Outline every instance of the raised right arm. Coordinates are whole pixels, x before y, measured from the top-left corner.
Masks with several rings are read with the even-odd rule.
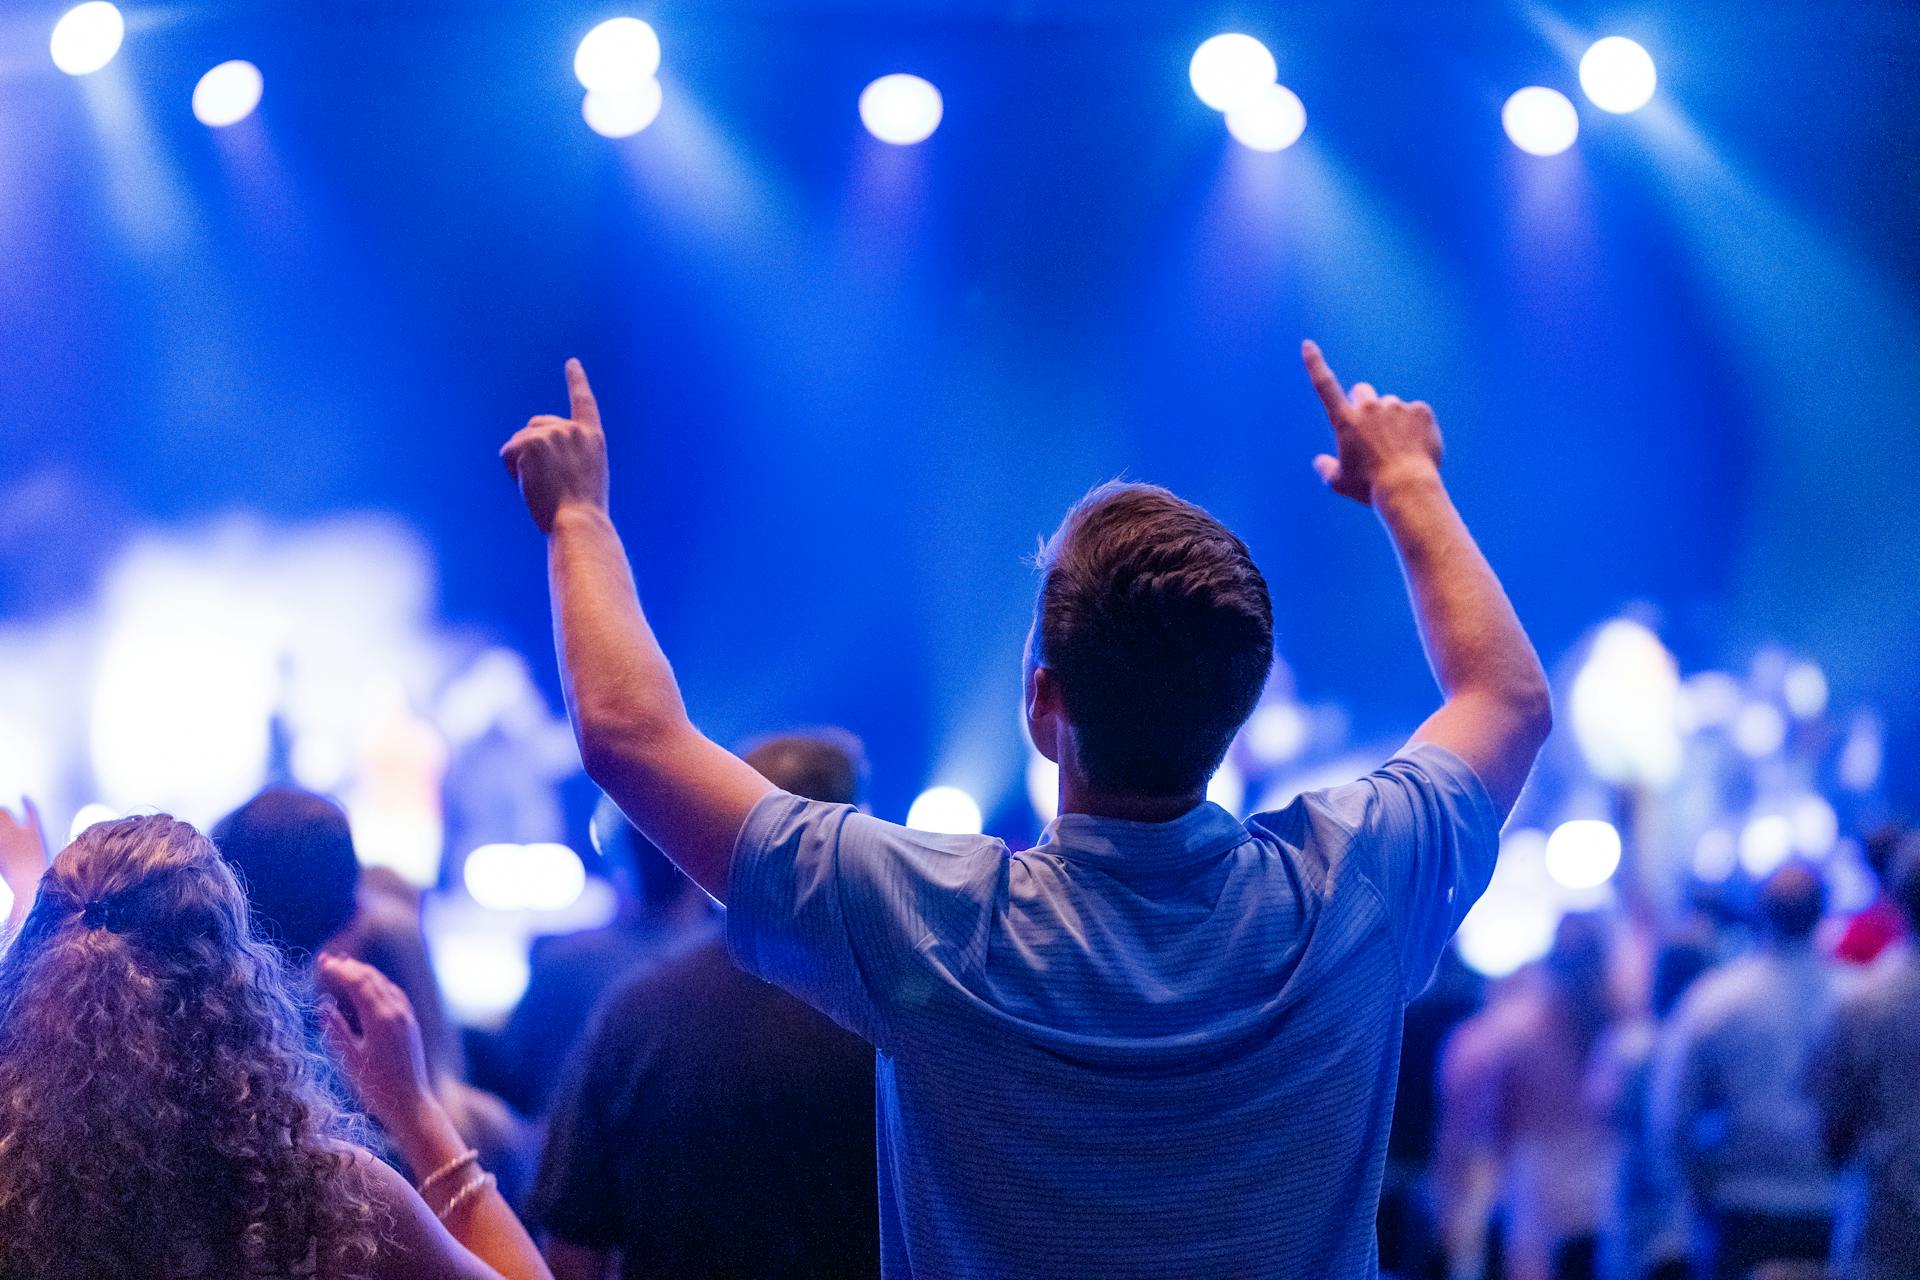
[[[1441,437],[1431,409],[1423,402],[1406,403],[1393,396],[1379,397],[1366,382],[1344,391],[1314,342],[1303,343],[1303,360],[1334,428],[1338,455],[1317,456],[1314,466],[1330,488],[1376,510],[1398,552],[1425,650],[1445,699],[1412,738],[1445,747],[1465,761],[1485,784],[1503,820],[1513,806],[1551,726],[1551,703],[1544,670],[1502,587],[1452,503],[1440,476]]]

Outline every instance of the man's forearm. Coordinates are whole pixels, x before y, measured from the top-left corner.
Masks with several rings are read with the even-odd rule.
[[[578,505],[558,512],[549,535],[549,571],[556,645],[560,658],[566,698],[590,773],[611,740],[618,739],[630,752],[686,724],[686,713],[673,672],[640,608],[625,550],[606,512]]]
[[[1502,699],[1546,715],[1547,687],[1544,671],[1501,585],[1453,505],[1437,471],[1418,467],[1398,476],[1383,477],[1375,485],[1374,502],[1399,554],[1425,650],[1442,690],[1449,699],[1475,693]]]

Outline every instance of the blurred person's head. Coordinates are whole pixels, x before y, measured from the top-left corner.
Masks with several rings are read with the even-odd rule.
[[[236,869],[249,900],[256,928],[295,959],[307,959],[350,922],[356,908],[360,871],[347,816],[338,804],[324,797],[293,788],[275,787],[264,791],[218,823],[212,831],[219,853]]]
[[[626,818],[611,798],[602,794],[591,817],[589,833],[603,869],[620,900],[622,912],[627,916],[658,917],[703,906],[709,901],[702,890],[688,878]]]
[[[761,739],[750,745],[744,754],[745,762],[778,788],[803,798],[837,804],[860,804],[866,775],[863,749],[857,737],[841,729],[824,728],[801,733],[782,734]]]
[[[1791,944],[1803,943],[1810,940],[1825,913],[1826,893],[1824,882],[1817,869],[1805,863],[1796,861],[1783,865],[1761,883],[1757,904],[1758,923],[1764,936],[1776,942]]]
[[[326,1089],[279,952],[252,936],[246,897],[232,869],[205,836],[186,824],[160,814],[93,825],[55,858],[19,934],[0,961],[0,1274],[54,1280],[137,1275],[345,1275],[362,1274],[374,1250],[373,1212],[344,1143],[354,1131]]]
[[[1654,958],[1650,994],[1651,1012],[1656,1019],[1663,1020],[1672,1012],[1695,980],[1712,968],[1715,962],[1714,952],[1706,940],[1693,938],[1671,939],[1660,947]]]
[[[1562,917],[1556,927],[1554,940],[1541,965],[1556,1008],[1576,1041],[1582,1058],[1592,1050],[1613,1015],[1613,1001],[1610,987],[1611,923],[1599,912],[1571,912]]]
[[[1888,883],[1891,897],[1904,914],[1909,931],[1920,937],[1920,838],[1910,838],[1903,841],[1900,851],[1892,858]]]
[[[1899,823],[1889,822],[1878,825],[1867,832],[1862,841],[1864,860],[1883,891],[1889,891],[1896,858],[1908,834],[1907,829]]]
[[[1039,553],[1040,585],[1026,659],[1026,702],[1029,733],[1037,749],[1086,790],[1105,795],[1171,799],[1199,795],[1259,698],[1272,664],[1272,611],[1268,587],[1243,541],[1202,509],[1157,486],[1115,483],[1097,487],[1073,507]]]

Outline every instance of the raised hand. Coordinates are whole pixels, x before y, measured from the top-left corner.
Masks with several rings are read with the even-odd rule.
[[[1384,478],[1437,475],[1444,445],[1432,409],[1424,401],[1404,402],[1394,395],[1378,396],[1372,386],[1361,381],[1345,392],[1315,342],[1303,341],[1302,359],[1334,429],[1337,455],[1319,454],[1312,462],[1321,479],[1334,491],[1369,506],[1373,503],[1375,487]]]
[[[571,358],[566,365],[571,417],[536,415],[499,451],[509,473],[516,479],[534,522],[544,532],[550,532],[559,511],[572,504],[604,512],[608,503],[608,473],[605,440],[595,399],[579,360]]]
[[[0,805],[0,879],[13,894],[13,905],[8,915],[8,924],[16,924],[25,916],[33,901],[39,881],[47,868],[49,857],[38,812],[32,800],[22,797],[22,817],[16,819],[11,811]]]
[[[326,1037],[337,1058],[345,1080],[364,1109],[403,1147],[438,1112],[418,1024],[406,995],[374,967],[331,952],[320,955],[315,968],[318,984],[333,1002],[324,1012]]]

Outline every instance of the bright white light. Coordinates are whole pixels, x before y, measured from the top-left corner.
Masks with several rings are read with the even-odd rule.
[[[1747,756],[1758,759],[1772,755],[1783,746],[1787,732],[1786,716],[1772,703],[1755,701],[1743,708],[1732,723],[1732,738],[1737,748]]]
[[[910,806],[905,826],[922,832],[949,834],[979,834],[983,829],[984,821],[979,803],[970,795],[958,787],[942,785],[933,787],[921,793]]]
[[[1653,59],[1641,45],[1625,37],[1609,36],[1594,43],[1581,58],[1578,73],[1583,92],[1594,105],[1610,113],[1622,114],[1635,111],[1647,104],[1655,92],[1657,78]]]
[[[479,846],[468,855],[463,868],[463,883],[474,900],[482,906],[494,911],[562,911],[576,903],[586,887],[586,874],[581,858],[568,846],[556,843],[515,844],[496,843]]]
[[[1536,829],[1521,829],[1508,833],[1502,840],[1501,853],[1487,891],[1464,919],[1456,937],[1460,958],[1476,972],[1489,977],[1503,977],[1544,955],[1551,945],[1560,915],[1543,862],[1547,837]]]
[[[1246,748],[1256,761],[1267,766],[1281,765],[1293,760],[1306,746],[1310,732],[1310,724],[1303,708],[1293,702],[1271,701],[1258,706],[1246,725],[1243,736]]]
[[[1277,76],[1277,64],[1271,52],[1259,40],[1245,34],[1229,33],[1211,37],[1198,46],[1190,62],[1189,75],[1193,89],[1202,102],[1216,111],[1229,112],[1274,82]]]
[[[1306,112],[1298,96],[1283,84],[1266,84],[1244,97],[1225,114],[1227,130],[1239,142],[1252,150],[1271,153],[1286,149],[1298,141],[1306,126]]]
[[[1697,842],[1693,860],[1693,875],[1705,883],[1722,883],[1730,877],[1738,864],[1737,842],[1733,833],[1725,828],[1714,828],[1704,832]]]
[[[255,65],[244,60],[229,60],[214,67],[203,75],[193,91],[192,112],[200,122],[211,127],[226,127],[243,120],[254,111],[261,99],[263,91],[263,76]]]
[[[121,13],[114,5],[103,0],[91,0],[67,11],[55,24],[50,41],[51,59],[61,71],[73,76],[81,76],[100,70],[112,60],[123,43],[125,24]]]
[[[75,815],[69,828],[68,843],[78,838],[88,828],[99,823],[117,820],[124,815],[109,806],[95,802],[83,805]]]
[[[1821,669],[1811,662],[1799,662],[1789,668],[1783,680],[1782,695],[1789,711],[1796,717],[1804,720],[1817,717],[1825,711],[1829,700],[1829,685]]]
[[[428,937],[434,970],[451,1015],[464,1025],[495,1026],[523,996],[529,980],[529,967],[524,942],[510,934],[496,930],[452,932],[429,930]]]
[[[887,143],[903,146],[917,144],[931,135],[943,119],[943,100],[937,88],[925,79],[911,74],[896,73],[880,77],[867,86],[860,95],[858,109],[864,125],[873,136]]]
[[[582,117],[592,130],[604,137],[622,138],[634,135],[645,129],[657,118],[663,103],[662,86],[658,80],[649,78],[621,88],[588,91],[582,101]]]
[[[1206,790],[1206,799],[1231,813],[1238,815],[1245,798],[1246,787],[1241,771],[1228,759],[1222,763],[1209,780]]]
[[[1544,853],[1547,873],[1563,887],[1576,890],[1595,889],[1612,878],[1620,863],[1622,850],[1621,837],[1612,824],[1601,820],[1579,819],[1561,823],[1548,838]]]
[[[1509,97],[1502,109],[1502,124],[1510,140],[1522,151],[1538,156],[1552,156],[1563,152],[1572,146],[1578,136],[1579,124],[1577,112],[1569,99],[1558,91],[1540,86],[1531,86],[1519,90]]]
[[[1768,814],[1750,820],[1742,832],[1739,841],[1738,855],[1741,866],[1755,879],[1766,877],[1784,863],[1793,851],[1793,825],[1785,815]]]
[[[657,34],[648,23],[633,17],[619,17],[602,22],[587,33],[577,48],[574,59],[574,72],[581,86],[589,91],[621,91],[655,76],[661,66],[661,46]]]
[[[1026,784],[1029,801],[1035,813],[1043,823],[1051,822],[1058,812],[1058,788],[1059,766],[1033,750],[1029,756],[1026,772]]]
[[[1796,801],[1789,812],[1793,833],[1792,843],[1794,852],[1810,859],[1823,860],[1833,851],[1839,836],[1838,818],[1834,808],[1821,796],[1809,793]]]
[[[1568,708],[1575,737],[1590,768],[1603,780],[1619,784],[1662,785],[1676,777],[1682,760],[1678,716],[1680,686],[1676,661],[1650,629],[1626,618],[1607,622],[1595,636],[1587,658],[1573,682]]]
[[[1878,782],[1884,763],[1884,747],[1882,731],[1879,722],[1871,713],[1857,713],[1850,726],[1836,766],[1836,774],[1842,785],[1853,791],[1868,791]]]
[[[1741,683],[1727,672],[1705,671],[1687,678],[1682,685],[1678,713],[1680,728],[1684,733],[1724,725],[1732,721],[1738,713],[1743,695]]]

